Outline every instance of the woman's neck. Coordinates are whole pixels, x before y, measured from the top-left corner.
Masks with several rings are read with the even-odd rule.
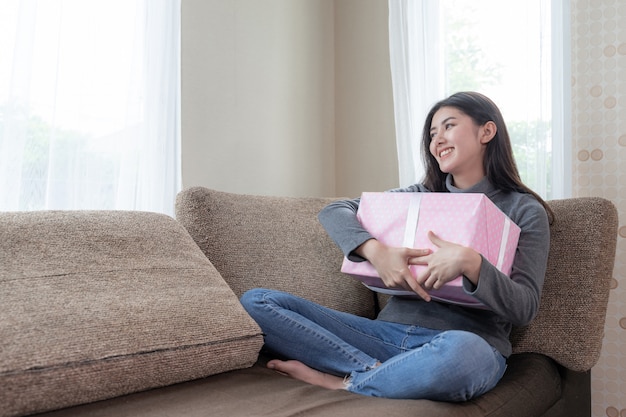
[[[451,176],[451,184],[455,187],[462,190],[468,189],[474,186],[483,180],[483,178],[486,176],[482,175],[478,177],[459,177]]]

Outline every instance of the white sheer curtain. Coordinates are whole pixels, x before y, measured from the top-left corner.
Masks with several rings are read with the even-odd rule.
[[[440,54],[438,26],[438,3],[433,1],[389,0],[389,21],[390,55],[395,115],[400,186],[404,187],[416,183],[424,174],[420,153],[420,138],[425,116],[432,104],[444,96],[444,79],[439,75],[442,64]],[[429,25],[421,23],[428,21]]]
[[[434,102],[459,90],[477,90],[492,98],[500,107],[508,124],[518,165],[524,182],[545,198],[560,198],[569,195],[568,143],[565,139],[569,108],[567,55],[569,34],[567,24],[568,0],[529,0],[505,2],[498,0],[443,0],[433,1],[389,0],[389,38],[401,187],[422,180],[423,172],[419,146],[423,119]]]
[[[173,215],[175,194],[180,190],[180,0],[3,0],[0,9],[0,211],[62,209],[115,209],[155,211]]]

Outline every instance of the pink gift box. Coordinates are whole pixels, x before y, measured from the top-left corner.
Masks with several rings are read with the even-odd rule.
[[[483,194],[473,193],[417,193],[389,192],[383,193],[367,192],[362,194],[357,217],[365,229],[375,238],[388,246],[438,249],[428,238],[427,231],[432,231],[442,239],[475,249],[506,275],[510,274],[519,238],[520,228],[511,220]],[[345,258],[340,270],[360,280],[372,290],[393,295],[418,297],[415,293],[401,289],[386,288],[374,267],[367,261],[353,262]],[[432,298],[441,301],[479,308],[486,308],[483,304],[463,290],[461,275],[439,289],[428,291]],[[420,275],[427,266],[413,264],[410,268],[415,277]]]

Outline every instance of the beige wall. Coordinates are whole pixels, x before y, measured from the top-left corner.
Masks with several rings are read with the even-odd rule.
[[[626,3],[622,0],[572,0],[572,99],[573,121],[572,127],[573,169],[573,196],[601,196],[613,201],[619,209],[620,225],[618,236],[617,258],[609,304],[602,355],[599,362],[592,371],[592,416],[597,417],[626,417],[626,188],[626,30]]]
[[[336,116],[335,132],[336,136],[336,191],[339,196],[357,196],[363,191],[381,191],[399,186],[396,140],[395,132],[388,38],[388,2],[384,0],[336,0],[335,5],[335,28],[336,86],[335,90]]]
[[[182,118],[183,188],[198,185],[239,193],[303,196],[357,195],[365,189],[380,190],[397,186],[397,167],[387,42],[387,1],[381,0],[182,0]]]
[[[182,121],[183,187],[200,185],[232,192],[297,196],[331,194],[334,190],[334,69],[333,0],[294,1],[288,0],[182,0]]]

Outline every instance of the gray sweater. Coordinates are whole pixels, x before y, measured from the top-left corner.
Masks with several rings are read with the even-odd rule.
[[[448,176],[447,187],[449,192],[483,193],[521,228],[518,247],[509,279],[483,256],[478,285],[474,286],[467,278],[463,280],[464,290],[485,304],[490,310],[477,309],[434,301],[426,302],[418,298],[392,297],[378,316],[379,320],[422,326],[433,329],[470,331],[482,337],[507,358],[512,350],[509,338],[512,325],[521,326],[528,324],[537,314],[545,274],[550,241],[548,217],[542,205],[532,195],[515,192],[504,192],[495,188],[486,178],[471,188],[463,190],[454,187]],[[355,249],[372,237],[361,225],[356,216],[360,199],[332,202],[319,213],[319,219],[329,235],[351,261],[365,261],[354,253]],[[430,192],[422,184],[416,184],[406,188],[390,190],[392,192]]]

